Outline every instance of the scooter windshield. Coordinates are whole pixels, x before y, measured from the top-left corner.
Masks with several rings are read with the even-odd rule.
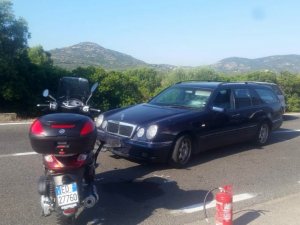
[[[88,97],[90,93],[89,84],[88,80],[83,78],[71,77],[64,77],[60,79],[57,96],[59,100],[71,99],[73,98],[78,99],[82,101],[85,101]]]

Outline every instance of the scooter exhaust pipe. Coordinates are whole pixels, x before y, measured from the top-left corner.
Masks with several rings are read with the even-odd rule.
[[[88,196],[88,197],[84,199],[84,207],[86,208],[90,208],[94,207],[94,206],[96,203],[96,197],[93,195],[92,195]]]
[[[88,196],[85,198],[83,203],[85,208],[90,208],[94,207],[97,202],[98,202],[99,198],[97,191],[97,189],[95,185],[92,185],[91,188],[89,196]]]

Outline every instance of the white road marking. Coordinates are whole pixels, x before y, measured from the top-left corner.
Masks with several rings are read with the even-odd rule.
[[[287,113],[283,114],[288,116],[289,115],[300,115],[300,113]]]
[[[176,210],[172,210],[171,213],[174,214],[191,213],[192,213],[204,210],[204,204],[202,203],[198,204],[197,204],[186,207]],[[256,195],[255,194],[245,193],[244,194],[234,195],[233,198],[233,202],[237,202],[247,200],[256,197]],[[205,208],[207,209],[212,208],[216,206],[216,201],[214,200],[210,202],[207,202]]]
[[[296,132],[300,132],[300,129],[292,129],[288,130],[279,130],[272,132],[275,133],[287,133]]]
[[[21,156],[34,155],[39,153],[33,152],[25,152],[23,153],[16,153],[10,154],[0,155],[0,158],[10,157]]]
[[[153,174],[154,177],[165,178],[169,178],[171,176],[167,175],[161,175]]]
[[[33,121],[29,122],[21,122],[7,123],[0,123],[0,126],[4,126],[15,125],[25,125],[33,123],[31,122]]]
[[[94,180],[97,182],[105,179],[103,178],[95,178]]]

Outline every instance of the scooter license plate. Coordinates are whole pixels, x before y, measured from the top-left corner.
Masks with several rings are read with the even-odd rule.
[[[62,185],[56,186],[55,189],[57,200],[58,207],[59,206],[64,206],[76,203],[80,202],[79,201],[77,188],[77,184],[75,183],[70,183],[72,184]]]

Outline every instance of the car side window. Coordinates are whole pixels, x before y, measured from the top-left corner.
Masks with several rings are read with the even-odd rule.
[[[279,99],[278,98],[272,90],[268,89],[256,88],[255,90],[258,94],[264,103],[268,104],[273,103],[279,102]]]
[[[231,102],[231,90],[229,89],[219,90],[213,102],[213,106],[214,106],[226,109],[231,109],[233,108]]]
[[[258,94],[252,89],[250,89],[251,94],[252,98],[252,103],[254,106],[261,105],[263,103]]]
[[[246,108],[250,106],[252,106],[252,101],[251,97],[250,90],[246,88],[239,88],[234,90],[235,101],[235,105],[237,109]]]

